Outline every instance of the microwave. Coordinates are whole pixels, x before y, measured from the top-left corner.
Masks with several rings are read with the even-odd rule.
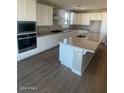
[[[34,32],[36,32],[36,21],[17,21],[17,32],[20,33]]]

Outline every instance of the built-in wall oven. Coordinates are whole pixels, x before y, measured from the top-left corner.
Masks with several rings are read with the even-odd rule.
[[[37,47],[37,39],[36,26],[36,22],[34,21],[19,21],[17,22],[17,26],[18,32],[17,30],[18,34],[17,36],[18,42],[18,52],[20,53],[33,49]]]

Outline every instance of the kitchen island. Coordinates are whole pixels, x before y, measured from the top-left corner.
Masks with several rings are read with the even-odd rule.
[[[95,41],[88,39],[88,36],[82,38],[80,37],[75,36],[67,38],[62,41],[59,42],[59,60],[61,63],[62,64],[71,69],[72,71],[73,72],[81,76],[84,71],[86,68],[88,64],[92,58],[100,43],[100,41]]]

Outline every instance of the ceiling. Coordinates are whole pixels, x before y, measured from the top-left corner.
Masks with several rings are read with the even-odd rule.
[[[46,2],[52,5],[57,6],[68,9],[73,10],[87,10],[96,9],[100,9],[107,8],[107,0],[37,0],[37,1],[42,3],[43,1],[43,3]]]

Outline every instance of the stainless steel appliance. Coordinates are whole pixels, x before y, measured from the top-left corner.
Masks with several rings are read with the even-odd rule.
[[[17,37],[18,41],[18,52],[20,53],[33,49],[37,47],[37,39],[36,26],[36,22],[32,21],[18,21],[17,24],[18,33]]]
[[[33,49],[37,47],[36,33],[32,33],[30,34],[18,35],[18,47],[19,53],[20,53]]]
[[[17,21],[18,34],[19,33],[25,33],[30,32],[28,33],[32,32],[36,32],[36,21]]]

